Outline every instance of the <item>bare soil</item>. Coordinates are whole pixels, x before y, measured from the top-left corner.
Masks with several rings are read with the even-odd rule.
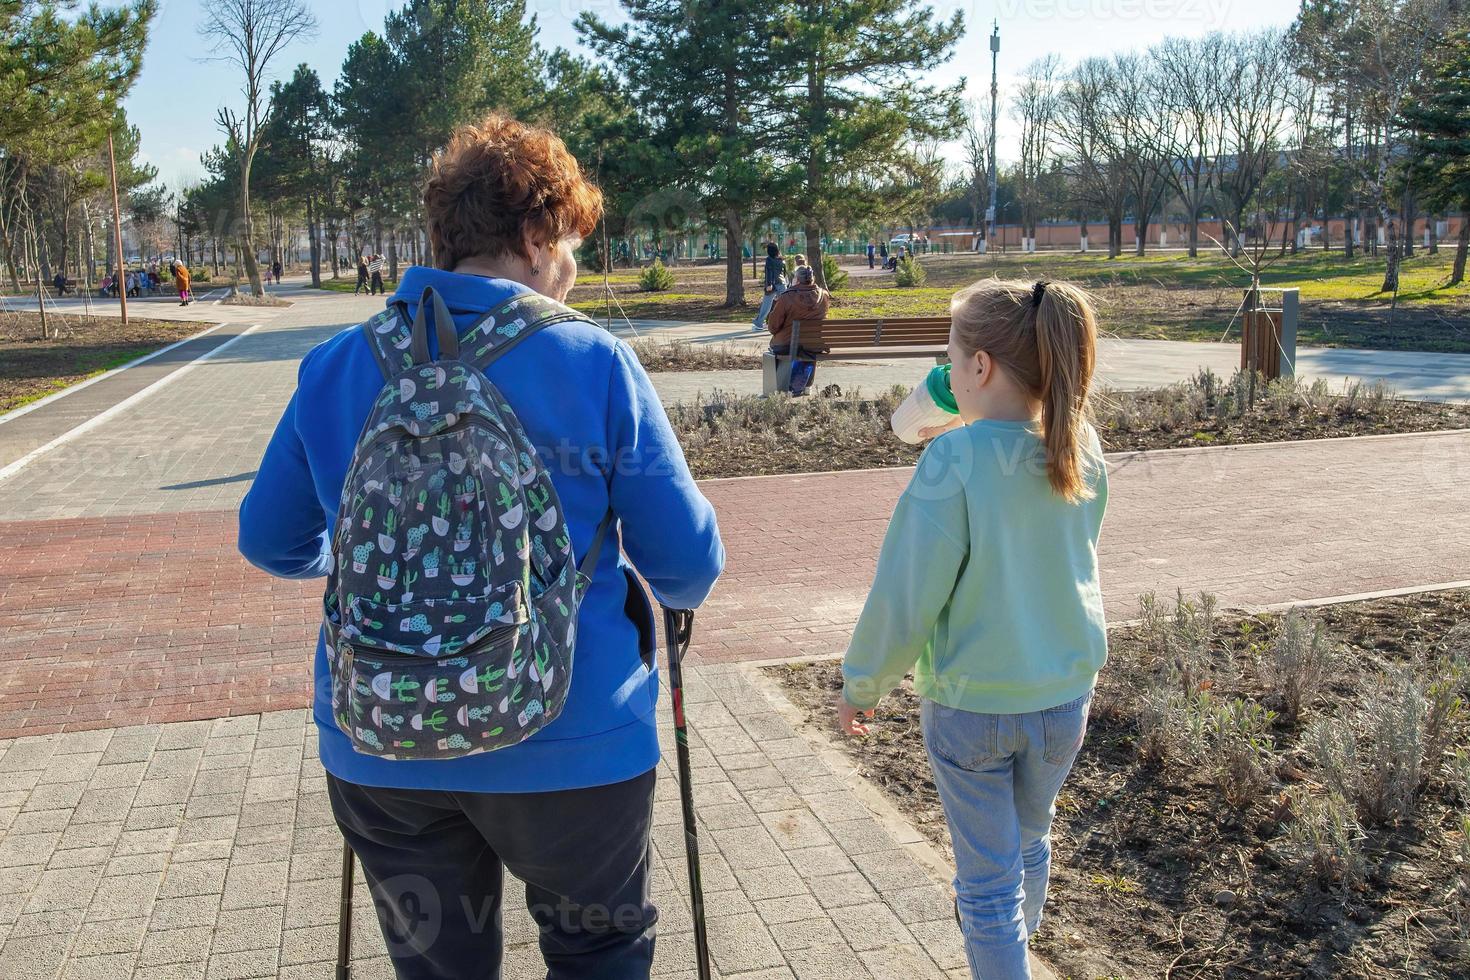
[[[129,361],[210,326],[197,321],[167,321],[130,317],[126,328],[117,317],[48,315],[51,338],[42,340],[39,314],[32,312],[0,313],[0,412],[4,412]]]
[[[1470,954],[1456,921],[1470,905],[1461,876],[1467,801],[1442,760],[1426,760],[1423,785],[1410,817],[1392,825],[1366,825],[1360,833],[1367,874],[1359,885],[1325,884],[1304,868],[1289,836],[1296,796],[1325,793],[1302,735],[1316,718],[1346,718],[1363,737],[1358,707],[1388,672],[1406,665],[1423,678],[1437,656],[1466,657],[1464,623],[1470,623],[1470,590],[1456,590],[1327,606],[1313,613],[1342,647],[1336,672],[1299,720],[1272,722],[1269,787],[1248,806],[1231,807],[1199,764],[1145,762],[1139,750],[1139,692],[1155,682],[1162,668],[1138,626],[1114,627],[1109,662],[1102,672],[1086,742],[1056,807],[1053,873],[1045,921],[1033,941],[1036,951],[1066,975],[1078,977],[1269,977],[1292,978],[1462,977],[1470,974]],[[839,664],[826,662],[768,667],[819,731],[831,732],[835,742],[929,839],[947,850],[948,834],[921,740],[918,700],[907,686],[883,701],[871,735],[856,739],[835,735],[833,703],[841,687]],[[1220,616],[1210,648],[1212,694],[1279,708],[1278,693],[1263,681],[1257,664],[1280,625],[1281,616]],[[1467,747],[1466,713],[1458,711],[1450,740],[1451,750]],[[1456,697],[1468,695],[1461,672]]]

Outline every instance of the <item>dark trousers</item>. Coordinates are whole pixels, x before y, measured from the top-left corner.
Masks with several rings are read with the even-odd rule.
[[[328,776],[328,792],[337,823],[363,866],[394,968],[400,980],[500,980],[503,944],[501,909],[504,867],[526,883],[526,905],[538,926],[548,980],[647,980],[651,970],[658,913],[650,898],[650,838],[655,770],[625,782],[590,789],[524,794],[466,793],[365,787]]]
[[[385,293],[384,282],[380,272],[373,272],[371,278],[370,294]]]
[[[355,296],[360,290],[368,286],[368,279],[365,273],[359,273],[354,291]]]

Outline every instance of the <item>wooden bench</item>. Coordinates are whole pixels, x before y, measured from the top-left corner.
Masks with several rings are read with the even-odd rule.
[[[824,352],[813,355],[813,360],[895,359],[913,357],[932,358],[940,364],[947,359],[950,316],[938,317],[896,317],[829,319],[821,322],[815,342],[809,336],[803,345],[801,321],[793,321],[791,350],[800,351],[804,346],[825,348]],[[763,393],[789,390],[792,358],[765,351],[763,358]]]

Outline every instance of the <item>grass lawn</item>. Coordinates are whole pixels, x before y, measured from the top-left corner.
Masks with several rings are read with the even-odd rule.
[[[193,321],[164,321],[130,317],[126,327],[115,317],[52,315],[49,320],[53,330],[59,329],[59,336],[41,341],[38,314],[30,312],[0,314],[0,413],[10,411],[208,328],[210,324]]]
[[[1045,917],[1032,945],[1066,977],[1354,978],[1466,976],[1470,963],[1470,763],[1463,751],[1470,734],[1470,592],[1458,590],[1348,603],[1291,615],[1216,615],[1212,601],[1145,602],[1139,624],[1113,627],[1084,745],[1057,802],[1051,882]],[[937,846],[950,844],[919,727],[919,700],[908,683],[882,702],[867,737],[837,736],[833,704],[843,684],[837,660],[767,668],[811,721]]]
[[[322,280],[321,290],[342,293],[353,293],[356,285],[355,273],[353,276],[334,279],[324,276]],[[396,288],[397,280],[384,279],[385,289],[390,293]],[[366,295],[367,291],[365,287],[362,294]]]
[[[980,278],[1063,279],[1083,284],[1094,291],[1105,332],[1118,337],[1181,340],[1218,340],[1228,328],[1238,337],[1238,321],[1230,327],[1249,278],[1219,254],[1193,259],[1171,252],[1110,260],[1100,254],[1052,253],[990,255],[956,254],[923,257],[929,280],[922,288],[897,288],[890,275],[852,278],[834,297],[833,317],[944,315],[955,290]],[[1397,309],[1379,289],[1385,260],[1361,257],[1348,262],[1338,253],[1307,252],[1280,260],[1262,275],[1265,287],[1298,287],[1303,295],[1299,342],[1305,345],[1458,352],[1470,352],[1470,283],[1446,289],[1453,250],[1444,247],[1436,257],[1420,251],[1403,263]],[[724,266],[674,266],[675,288],[663,293],[640,292],[635,273],[621,269],[606,282],[597,274],[583,271],[569,301],[595,317],[613,316],[694,321],[741,321],[753,316],[760,289],[753,275],[746,280],[746,306],[733,310],[724,307]]]

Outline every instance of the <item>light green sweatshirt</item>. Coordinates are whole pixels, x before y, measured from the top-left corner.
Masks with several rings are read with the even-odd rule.
[[[855,708],[871,708],[913,668],[917,693],[946,706],[983,713],[1024,713],[1064,704],[1089,692],[1106,657],[1106,631],[1095,551],[1107,499],[1107,477],[1096,432],[1086,428],[1093,498],[1069,504],[1053,492],[1047,480],[1043,445],[1032,423],[981,420],[938,437],[924,452],[888,526],[872,588],[855,629],[844,663],[845,697]]]

